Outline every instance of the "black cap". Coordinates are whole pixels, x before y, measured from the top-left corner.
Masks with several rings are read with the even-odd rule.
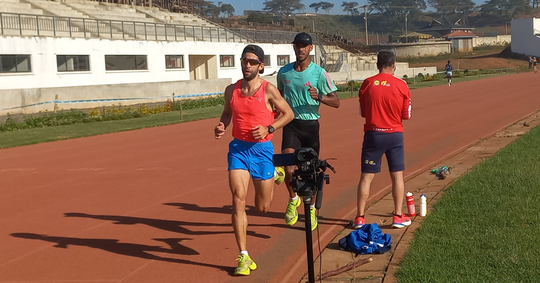
[[[312,45],[312,38],[308,33],[302,32],[300,33],[298,33],[295,37],[293,43],[303,43],[308,45]]]
[[[246,53],[251,53],[256,55],[259,59],[259,61],[264,62],[264,52],[262,48],[256,45],[247,45],[244,49],[242,53],[242,55]]]

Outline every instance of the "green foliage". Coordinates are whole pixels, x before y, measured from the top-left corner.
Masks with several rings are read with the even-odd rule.
[[[264,2],[265,8],[263,8],[263,10],[272,12],[272,13],[284,15],[288,15],[292,14],[293,11],[297,10],[301,10],[306,6],[302,4],[301,5],[301,0],[269,0]]]
[[[183,110],[188,109],[192,109],[209,107],[223,105],[225,104],[225,100],[223,95],[218,95],[220,96],[214,96],[205,98],[197,99],[190,99],[175,101],[174,104],[173,110],[176,111],[180,110],[180,103]]]

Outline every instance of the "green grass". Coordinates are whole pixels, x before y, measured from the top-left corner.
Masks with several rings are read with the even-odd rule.
[[[152,127],[174,124],[182,122],[179,110],[173,112],[159,113],[132,119],[100,122],[83,123],[61,126],[38,128],[7,132],[0,132],[0,148],[6,148],[52,141],[83,137],[108,133],[118,132],[131,130]],[[206,108],[183,110],[183,121],[185,122],[211,118],[220,116],[224,106],[214,106]]]
[[[179,111],[173,111],[164,113],[148,115],[141,118],[136,118],[124,120],[117,120],[101,122],[79,123],[70,125],[29,129],[7,132],[0,132],[0,149],[60,140],[90,136],[108,133],[118,132],[179,123],[181,123]],[[219,117],[223,109],[223,106],[213,106],[211,107],[183,110],[183,122]],[[411,84],[408,86],[413,89],[447,84],[447,80],[443,78],[436,81],[420,82],[415,85]],[[454,78],[452,83],[456,83],[490,77],[499,76],[501,74],[488,74],[490,75],[472,76]],[[358,90],[338,92],[339,99],[344,99],[357,97]]]
[[[492,158],[479,165],[448,188],[444,195],[416,232],[411,247],[402,263],[398,275],[399,282],[540,282],[540,250],[538,246],[540,239],[540,162],[540,147],[537,146],[540,139],[540,126],[536,128],[515,142],[503,149]]]

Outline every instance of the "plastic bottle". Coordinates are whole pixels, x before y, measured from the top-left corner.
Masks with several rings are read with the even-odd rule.
[[[409,192],[406,195],[406,200],[408,212],[408,216],[411,217],[416,215],[414,200],[413,194]]]
[[[420,198],[421,200],[420,212],[420,216],[424,217],[425,216],[427,215],[427,199],[425,195],[423,193]]]

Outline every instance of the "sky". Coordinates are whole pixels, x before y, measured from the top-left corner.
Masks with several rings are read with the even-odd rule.
[[[264,0],[219,0],[225,4],[231,4],[235,9],[234,15],[243,15],[243,10],[261,10],[265,7]],[[341,6],[344,1],[342,0],[301,0],[301,4],[304,4],[306,8],[304,12],[309,12],[313,13],[315,9],[309,8],[309,4],[316,3],[323,1],[329,2],[334,4],[334,9],[330,10],[330,14],[346,14]],[[367,4],[367,0],[348,0],[344,2],[357,2],[361,5]],[[477,5],[484,4],[485,0],[473,0]],[[218,0],[209,0],[214,2],[217,6]],[[323,11],[319,10],[319,13],[326,13]]]

